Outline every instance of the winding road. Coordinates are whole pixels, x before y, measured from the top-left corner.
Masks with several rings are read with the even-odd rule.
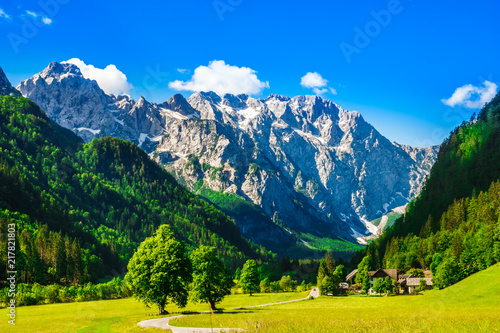
[[[169,325],[169,321],[175,319],[187,316],[189,315],[179,315],[177,316],[173,316],[156,319],[147,320],[139,322],[138,325],[141,327],[148,328],[152,327],[161,329],[170,330],[174,333],[198,333],[225,332],[241,332],[245,330],[237,328],[201,328],[179,327]],[[279,302],[264,304],[249,306],[245,307],[241,307],[230,309],[233,310],[240,310],[249,308],[270,306],[271,305],[276,305],[294,302],[302,301],[311,298],[309,297],[315,298],[319,297],[319,288],[313,288],[307,297],[299,299]]]

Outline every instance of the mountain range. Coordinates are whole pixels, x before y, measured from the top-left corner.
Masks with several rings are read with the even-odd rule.
[[[15,267],[19,273],[15,280],[21,283],[60,284],[81,284],[107,276],[117,276],[125,274],[128,262],[140,243],[153,234],[159,225],[169,224],[176,238],[185,242],[187,251],[192,251],[202,244],[216,247],[221,260],[234,271],[249,258],[267,262],[277,258],[275,254],[243,237],[235,221],[179,184],[170,174],[133,143],[112,137],[99,138],[87,143],[71,131],[55,123],[32,101],[21,96],[3,95],[3,88],[0,92],[0,228],[0,247],[5,249],[15,241]],[[7,265],[7,259],[13,256],[4,249],[0,254],[0,260]],[[7,281],[7,270],[0,271],[0,281]]]
[[[99,137],[112,136],[134,142],[168,170],[184,186],[210,200],[219,194],[244,200],[261,213],[256,220],[240,215],[237,221],[243,235],[260,244],[276,248],[291,238],[300,239],[309,247],[311,240],[338,237],[351,241],[379,232],[371,221],[381,217],[393,209],[405,205],[418,194],[436,158],[439,147],[415,148],[389,141],[364,119],[359,112],[345,110],[335,103],[317,96],[299,96],[291,98],[274,94],[262,100],[245,95],[218,95],[212,92],[197,92],[187,99],[179,94],[160,104],[149,102],[142,97],[136,101],[125,95],[117,96],[107,95],[95,81],[84,77],[76,65],[53,62],[41,72],[20,83],[17,90],[40,106],[52,120],[76,133],[87,142]]]

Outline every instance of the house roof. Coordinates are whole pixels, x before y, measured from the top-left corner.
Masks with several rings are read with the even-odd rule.
[[[381,278],[389,276],[390,278],[397,281],[398,273],[397,274],[397,269],[379,269],[375,271],[370,271],[368,272],[370,277],[374,277]]]
[[[414,278],[415,276],[411,274],[406,274],[402,275],[399,275],[398,278],[398,282],[400,282],[404,281],[409,278]]]
[[[369,271],[368,273],[370,277],[387,277],[387,276],[396,281],[398,280],[398,274],[397,269],[379,269],[375,271]],[[346,281],[348,281],[352,279],[357,274],[358,270],[358,269],[354,269],[353,271],[346,276]]]
[[[383,269],[386,274],[394,280],[397,281],[398,277],[398,274],[397,269]]]
[[[346,280],[347,281],[351,279],[357,274],[358,270],[356,269],[355,268],[352,272],[347,275]]]
[[[432,286],[432,278],[406,278],[407,286],[419,286],[420,284],[420,280],[425,280],[427,285],[430,286]]]

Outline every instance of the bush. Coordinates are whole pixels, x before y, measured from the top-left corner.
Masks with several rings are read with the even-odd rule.
[[[279,281],[275,281],[270,283],[271,290],[273,293],[277,293],[281,291],[280,283]]]
[[[261,279],[260,286],[260,292],[263,293],[269,293],[271,291],[271,287],[270,283],[269,278],[268,279],[267,277],[262,280]]]
[[[43,291],[45,298],[46,302],[51,304],[54,303],[60,302],[59,293],[59,286],[57,285],[49,285],[44,288]]]
[[[109,282],[95,285],[88,283],[84,285],[74,286],[69,286],[62,287],[58,285],[53,285],[43,286],[36,283],[32,286],[25,284],[19,284],[17,289],[16,298],[19,306],[30,305],[49,304],[62,302],[64,303],[75,302],[110,299],[114,299],[128,297],[132,296],[132,291],[129,285],[119,278],[115,278]],[[3,307],[7,306],[10,299],[8,296],[8,288],[4,288],[0,290],[0,303]]]
[[[282,291],[285,292],[290,290],[290,286],[291,280],[290,276],[282,276],[282,277],[279,283]]]

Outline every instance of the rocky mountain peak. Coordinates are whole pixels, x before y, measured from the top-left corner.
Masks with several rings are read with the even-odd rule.
[[[275,94],[270,94],[266,100],[265,101],[273,100],[277,100],[280,101],[285,102],[290,100],[290,98],[286,96]]]
[[[83,77],[83,76],[80,70],[76,65],[69,63],[64,63],[66,62],[60,63],[55,61],[50,63],[46,69],[42,72],[46,76],[55,76],[67,74],[72,74]]]
[[[195,110],[181,94],[176,94],[170,98],[165,102],[159,105],[159,106],[164,108],[167,109],[178,112],[184,116],[197,115],[199,116],[199,112]]]
[[[19,91],[18,91],[11,85],[9,80],[5,74],[1,66],[0,68],[0,96],[5,95],[9,95],[20,96]]]
[[[190,96],[190,98],[188,100],[191,105],[192,105],[191,101],[189,100],[197,100],[201,99],[209,101],[209,102],[217,104],[218,103],[222,100],[220,96],[214,92],[210,91],[211,92],[197,92]]]
[[[9,81],[1,67],[0,68],[0,87],[9,87],[11,86],[10,81]]]
[[[143,96],[141,96],[139,100],[134,107],[137,108],[142,108],[146,106],[148,105],[146,104],[149,104]]]
[[[75,64],[52,62],[43,71],[20,83],[18,89],[24,97],[28,97],[37,103],[46,113],[50,118],[61,125],[74,131],[83,138],[88,141],[97,136],[110,135],[114,126],[114,118],[107,110],[108,105],[114,102],[112,97],[107,95],[98,85],[96,81],[85,78]]]
[[[247,101],[249,96],[244,94],[237,95],[229,94],[225,94],[223,97],[222,101],[222,105],[228,106],[235,109],[240,109],[245,107]]]
[[[20,94],[17,90],[13,88],[10,82],[4,72],[2,68],[0,66],[0,95],[12,95],[19,96]]]

